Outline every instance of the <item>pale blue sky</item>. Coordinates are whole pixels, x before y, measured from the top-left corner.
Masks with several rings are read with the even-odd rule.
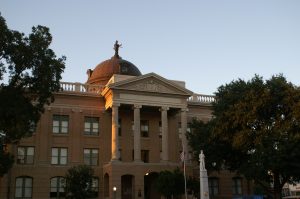
[[[204,94],[213,94],[219,86],[238,78],[247,80],[257,74],[269,78],[274,74],[283,73],[286,78],[295,84],[300,86],[300,0],[185,0],[153,0],[149,1],[135,0],[114,1],[110,0],[74,0],[70,1],[56,0],[0,0],[0,11],[7,22],[9,28],[27,33],[31,31],[32,26],[41,25],[48,26],[53,36],[53,42],[51,46],[58,56],[65,55],[67,59],[63,81],[76,82],[85,82],[87,78],[86,72],[89,68],[93,69],[97,64],[113,56],[113,44],[117,38],[124,46],[119,50],[122,58],[134,63],[143,74],[154,72],[166,78],[186,81],[186,87],[194,92]]]

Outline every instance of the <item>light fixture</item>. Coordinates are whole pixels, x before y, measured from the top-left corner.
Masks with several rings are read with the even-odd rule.
[[[114,185],[113,190],[115,193],[117,190],[117,189]]]
[[[148,172],[144,175],[148,176],[150,174]]]

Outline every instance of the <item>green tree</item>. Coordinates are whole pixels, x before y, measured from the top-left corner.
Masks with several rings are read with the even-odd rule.
[[[0,14],[0,142],[4,147],[5,145],[18,142],[21,138],[31,136],[40,117],[44,110],[44,105],[48,104],[54,100],[53,96],[53,92],[59,91],[61,75],[65,67],[65,57],[57,58],[54,52],[49,47],[53,38],[49,32],[49,28],[42,26],[33,27],[31,33],[27,36],[23,33],[13,30],[8,29],[5,19]],[[7,152],[1,147],[0,152],[2,157],[6,157],[1,160],[1,169],[8,161],[11,162],[11,156],[6,154]],[[1,170],[0,176],[6,173],[11,165],[6,165],[4,170]]]
[[[71,168],[68,170],[66,176],[65,174],[66,183],[65,188],[66,198],[71,199],[83,199],[90,198],[94,196],[94,193],[92,188],[93,176],[94,172],[92,168],[90,166],[84,165],[78,165],[80,166],[75,166]]]
[[[291,183],[300,179],[300,89],[285,79],[282,75],[274,76],[268,80],[264,80],[257,75],[249,81],[245,81],[240,79],[219,87],[216,93],[216,101],[212,106],[213,114],[212,120],[207,123],[196,121],[193,122],[193,132],[188,134],[189,142],[192,148],[196,151],[203,149],[206,155],[206,161],[208,169],[218,169],[225,168],[242,174],[247,178],[253,180],[262,187],[271,195],[276,199],[280,198],[282,187],[287,182]]]
[[[200,187],[200,183],[199,178],[192,177],[188,177],[187,182],[187,188],[191,194],[192,193],[195,197],[199,198]]]
[[[181,171],[178,168],[172,172],[167,170],[163,171],[160,172],[157,181],[157,188],[158,192],[168,199],[184,194],[184,177]]]

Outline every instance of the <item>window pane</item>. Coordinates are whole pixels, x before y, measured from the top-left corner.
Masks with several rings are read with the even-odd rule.
[[[61,131],[61,133],[68,133],[68,128],[62,128]]]
[[[18,147],[18,152],[17,163],[24,164],[25,162],[25,148],[23,147]]]
[[[32,178],[25,178],[25,187],[31,187],[32,185]]]
[[[58,156],[58,148],[52,148],[52,156]]]
[[[90,123],[86,122],[85,122],[84,126],[85,130],[85,132],[89,132],[90,130]]]
[[[92,131],[94,135],[97,135],[99,131],[98,128],[97,126],[97,128],[93,128]]]
[[[25,155],[25,148],[23,147],[18,147],[18,155],[23,156]]]
[[[55,177],[53,178],[51,178],[50,184],[51,190],[57,186],[57,178]]]
[[[84,154],[90,154],[90,149],[84,149]]]
[[[34,147],[28,147],[27,150],[27,155],[34,155]]]
[[[84,164],[89,165],[90,165],[90,158],[86,156],[84,158]]]
[[[53,133],[59,133],[59,127],[53,127]]]
[[[16,187],[22,187],[23,179],[21,178],[17,178],[16,181]]]
[[[20,187],[16,187],[15,192],[15,197],[22,197],[22,188]]]
[[[65,178],[64,177],[60,177],[59,179],[60,183],[60,187],[64,187],[65,185]]]
[[[92,158],[92,160],[91,165],[95,165],[93,166],[98,165],[98,159],[96,158]]]
[[[98,149],[93,149],[92,152],[93,155],[98,155]]]
[[[30,198],[32,194],[32,188],[25,188],[24,192],[25,190],[24,196]]]
[[[53,127],[58,127],[59,125],[59,121],[58,120],[54,120],[53,123]]]
[[[58,164],[58,157],[52,157],[51,162],[51,164]]]
[[[64,164],[63,165],[67,164],[67,157],[61,157],[60,160],[60,164]]]
[[[58,120],[54,120],[53,123],[53,133],[59,133],[59,121]]]
[[[238,195],[242,194],[242,185],[241,178],[233,178],[233,194],[237,194]]]
[[[62,121],[62,127],[66,127],[67,129],[68,125],[68,121]]]
[[[63,149],[62,147],[61,151],[60,155],[61,153],[61,156],[65,156],[66,158],[67,154],[67,149]]]
[[[96,129],[98,129],[99,125],[98,122],[94,122],[93,124],[93,128]]]
[[[26,161],[27,164],[33,164],[34,160],[34,156],[32,155],[29,156],[28,154]]]
[[[92,187],[98,187],[98,178],[93,178],[92,183]]]

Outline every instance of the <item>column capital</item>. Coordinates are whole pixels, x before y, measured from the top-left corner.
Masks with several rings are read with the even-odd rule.
[[[182,109],[181,107],[181,112],[188,112],[188,108],[187,107],[183,107]]]
[[[120,105],[120,103],[114,102],[112,103],[112,107],[119,107]]]
[[[138,109],[142,108],[142,105],[138,104],[134,104],[133,107],[133,109]]]
[[[163,106],[158,110],[161,111],[168,111],[169,109],[169,107]]]

